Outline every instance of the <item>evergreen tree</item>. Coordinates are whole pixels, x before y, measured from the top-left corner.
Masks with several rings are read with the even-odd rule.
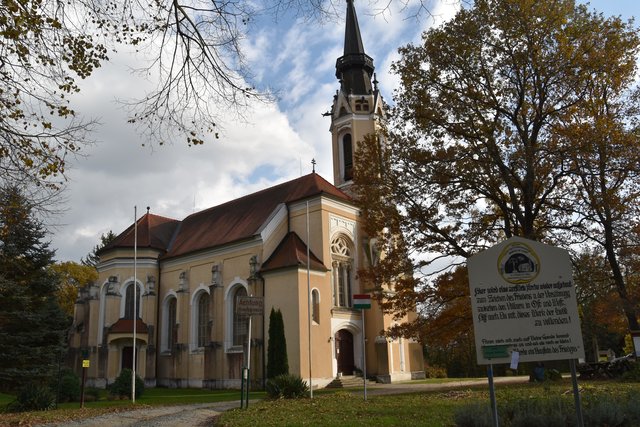
[[[102,234],[100,238],[100,243],[94,247],[92,251],[85,256],[87,257],[81,258],[81,264],[85,266],[96,267],[99,262],[98,252],[108,245],[112,241],[117,237],[111,229],[106,234]]]
[[[54,250],[49,249],[49,242],[43,241],[46,233],[41,223],[34,217],[31,204],[16,187],[0,188],[0,389],[9,390],[27,382],[46,382],[53,373],[64,350],[64,337],[70,321],[58,304],[56,296],[57,286],[56,277],[48,267],[53,263]]]
[[[270,315],[269,328],[268,333],[269,337],[267,355],[267,378],[273,378],[279,375],[288,374],[289,370],[283,319],[281,311],[272,308]]]

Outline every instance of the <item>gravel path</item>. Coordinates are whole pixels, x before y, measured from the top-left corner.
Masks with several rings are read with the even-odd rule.
[[[240,406],[240,400],[236,401],[161,407],[140,409],[122,412],[105,414],[100,416],[71,422],[52,424],[46,424],[46,426],[85,427],[119,426],[151,427],[162,426],[211,426],[215,418],[222,412]]]
[[[135,427],[178,426],[212,426],[216,416],[223,412],[240,406],[240,400],[236,401],[147,408],[116,413],[111,413],[92,418],[69,422],[54,424],[48,424],[45,426],[74,427],[130,426]],[[436,384],[403,383],[393,384],[377,384],[367,387],[367,396],[387,395],[445,390],[475,386],[487,385],[487,379],[481,380],[457,381]],[[523,383],[528,381],[528,377],[519,376],[517,377],[503,377],[495,378],[495,384]],[[355,394],[363,394],[362,389],[351,391]],[[255,403],[258,401],[250,401],[250,406]],[[349,391],[348,387],[345,391]]]

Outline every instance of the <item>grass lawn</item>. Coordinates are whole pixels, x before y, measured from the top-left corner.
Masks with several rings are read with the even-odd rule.
[[[489,394],[487,386],[443,391],[433,391],[402,395],[370,396],[365,402],[361,392],[342,391],[331,394],[319,394],[314,399],[265,401],[252,405],[247,410],[236,409],[223,413],[218,423],[223,426],[357,426],[373,425],[380,426],[454,426],[454,413],[462,407],[472,405],[470,412],[480,418],[479,408],[489,410]],[[544,401],[557,397],[563,401],[567,407],[573,408],[573,397],[570,379],[555,383],[504,385],[499,385],[496,390],[499,408],[517,400],[526,402]],[[601,396],[627,396],[629,392],[640,396],[640,383],[602,382],[581,383],[582,393],[585,400],[597,401]]]
[[[314,399],[264,401],[251,404],[247,410],[236,409],[223,413],[218,422],[220,426],[354,426],[365,425],[388,426],[408,425],[413,426],[454,426],[454,412],[462,408],[473,404],[480,405],[470,411],[475,416],[489,407],[489,389],[486,385],[400,395],[371,396],[364,402],[361,388],[344,391],[319,391],[314,393]],[[133,406],[129,400],[109,401],[102,395],[97,402],[87,402],[82,410],[77,403],[64,403],[56,410],[15,414],[0,414],[0,426],[17,425],[26,426],[50,422],[62,422],[91,417],[106,413],[162,405],[174,405],[239,400],[239,391],[155,388],[146,390]],[[503,406],[518,399],[526,403],[546,401],[552,398],[561,398],[568,408],[573,408],[573,398],[570,380],[539,384],[522,384],[500,385],[496,388],[498,405]],[[612,381],[581,382],[583,402],[596,401],[609,397],[615,399],[632,394],[640,397],[640,383],[624,383]],[[12,400],[12,396],[0,394],[0,404],[5,404]],[[252,392],[251,399],[262,399],[265,395],[261,392]]]
[[[57,409],[48,411],[17,413],[0,413],[0,426],[16,425],[25,426],[44,423],[61,422],[91,417],[111,412],[117,412],[153,406],[165,406],[240,400],[240,390],[218,390],[149,388],[145,390],[142,396],[136,399],[136,403],[132,404],[130,400],[107,400],[105,391],[101,391],[99,401],[85,402],[85,407],[81,409],[79,402],[61,403]],[[3,407],[14,399],[12,395],[0,394],[0,407]],[[251,399],[260,399],[265,396],[264,392],[251,391]]]

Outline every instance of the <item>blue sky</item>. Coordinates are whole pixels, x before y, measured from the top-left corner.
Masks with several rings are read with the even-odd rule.
[[[311,158],[317,161],[316,171],[332,182],[330,119],[320,115],[329,109],[338,84],[334,75],[336,58],[341,56],[345,21],[341,18],[322,22],[286,19],[275,23],[270,18],[254,23],[244,44],[257,86],[272,88],[276,96],[274,104],[259,104],[241,120],[228,116],[220,140],[189,148],[180,142],[159,147],[142,146],[135,129],[127,125],[124,113],[113,100],[141,92],[150,83],[131,75],[128,66],[136,59],[125,55],[116,56],[84,83],[77,107],[88,116],[99,118],[102,125],[94,136],[96,143],[85,150],[86,157],[78,158],[71,167],[65,198],[66,211],[53,219],[52,247],[57,249],[57,260],[79,261],[99,240],[100,235],[111,230],[118,234],[134,221],[134,204],[142,214],[149,205],[152,213],[180,220],[191,213],[311,172]],[[423,30],[452,16],[456,9],[454,0],[432,1],[430,9],[434,16],[410,17],[396,9],[403,1],[396,0],[391,8],[380,14],[370,1],[355,0],[365,50],[373,58],[382,94],[389,103],[399,80],[389,73],[390,64],[396,59],[398,46],[418,41]],[[640,0],[599,0],[590,2],[592,7],[608,15],[619,15],[628,18],[640,14]]]

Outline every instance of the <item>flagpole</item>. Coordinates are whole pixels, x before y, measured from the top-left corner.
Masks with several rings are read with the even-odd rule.
[[[311,300],[310,277],[310,243],[309,236],[310,238],[309,227],[309,202],[307,199],[306,206],[306,219],[307,249],[307,274],[308,308],[308,335],[309,343],[308,347],[309,371],[309,378],[310,398],[313,398],[312,373],[312,366],[311,323]]]
[[[132,372],[131,394],[133,403],[135,403],[136,361],[136,335],[138,310],[137,309],[137,206],[134,206],[134,280],[133,287],[134,285],[133,300],[133,349]]]

